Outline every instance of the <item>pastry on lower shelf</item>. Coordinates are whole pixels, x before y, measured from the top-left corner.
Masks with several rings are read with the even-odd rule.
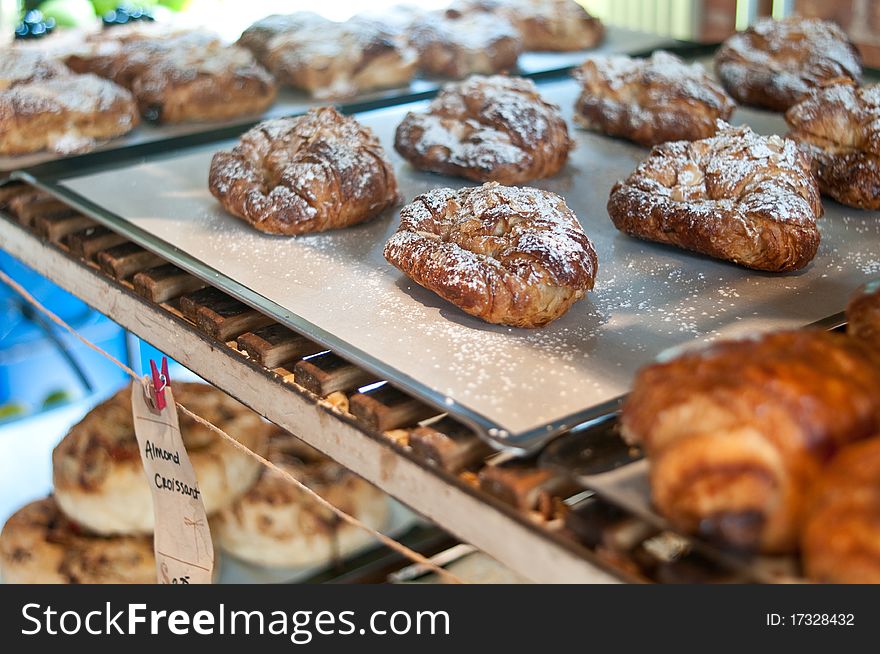
[[[275,36],[266,44],[264,62],[279,82],[305,90],[319,98],[339,98],[350,97],[366,91],[407,86],[417,72],[418,54],[395,32],[374,21],[355,18],[341,23],[330,21],[319,26],[310,26]]]
[[[658,510],[678,528],[734,548],[777,553],[796,550],[810,495],[830,457],[845,445],[880,433],[880,352],[848,336],[816,330],[801,330],[775,333],[747,339],[722,342],[648,366],[639,371],[621,412],[621,429],[625,440],[643,447],[649,459],[652,499]]]
[[[397,232],[387,242],[384,251],[385,258],[415,281],[463,310],[488,322],[520,327],[540,327],[560,317],[594,285],[598,264],[594,248],[572,211],[558,195],[540,189],[502,186],[496,183],[488,183],[482,186],[462,189],[438,188],[419,196],[401,210],[401,222]]]
[[[63,511],[78,523],[98,534],[146,534],[152,532],[154,525],[153,505],[149,483],[145,476],[134,432],[129,388],[125,388],[94,409],[66,435],[53,452],[53,478],[56,500]],[[207,513],[211,515],[231,504],[251,487],[259,475],[261,466],[258,461],[234,448],[215,433],[182,413],[178,413],[182,437],[195,472]],[[175,399],[192,411],[223,430],[254,452],[264,454],[271,427],[256,414],[222,392],[204,384],[174,384]]]
[[[678,57],[663,51],[658,51],[646,59],[636,59],[620,55],[593,58],[585,62],[574,74],[584,90],[575,104],[575,123],[587,129],[627,139],[648,146],[679,140],[695,140],[715,135],[718,119],[728,120],[735,106],[725,90],[713,80],[699,63],[686,63]]]
[[[880,210],[880,84],[859,87],[855,81],[847,78],[839,78],[819,85],[801,102],[791,107],[786,114],[786,120],[791,130],[788,136],[804,146],[813,157],[813,167],[821,192],[846,205],[865,209]]]
[[[822,474],[812,493],[801,541],[802,557],[806,576],[814,581],[851,584],[880,583],[880,436],[848,446],[837,454]]]
[[[139,122],[137,107],[132,96],[128,91],[109,81],[92,75],[63,75],[15,85],[0,91],[0,155],[17,155],[45,150],[66,154],[83,152],[93,148],[97,143],[129,133]]]
[[[152,537],[147,535],[106,537],[91,533],[65,516],[53,497],[29,503],[10,517],[0,533],[0,575],[4,583],[19,584],[156,584],[156,569]]]
[[[115,39],[102,36],[83,51],[68,56],[66,63],[78,72],[91,72],[114,81],[132,91],[145,118],[159,122],[174,123],[190,121],[214,121],[262,113],[273,103],[277,90],[273,78],[245,48],[225,45],[213,34],[195,31],[162,37],[135,35]]]
[[[564,120],[557,106],[543,100],[533,82],[522,78],[499,76],[486,77],[474,76],[464,82],[447,85],[428,106],[425,112],[409,112],[397,128],[395,138],[395,149],[417,168],[479,181],[495,181],[506,184],[522,183],[556,174],[563,166],[573,145]]]
[[[336,557],[343,557],[374,541],[366,531],[340,521],[337,517],[279,474],[266,468],[256,484],[235,503],[219,514],[211,526],[219,544],[227,553],[250,563],[267,566],[292,567],[329,563]],[[339,509],[377,530],[383,529],[388,522],[390,507],[388,496],[298,439],[279,430],[270,440],[269,459]]]
[[[630,236],[677,246],[754,269],[775,272],[787,272],[803,268],[814,258],[821,240],[816,221],[823,211],[817,186],[811,172],[809,156],[800,151],[795,142],[775,136],[766,137],[757,134],[747,127],[734,127],[721,122],[716,136],[694,142],[678,141],[656,146],[630,177],[614,185],[608,203],[608,212],[616,227]]]
[[[60,62],[48,57],[37,51],[27,50],[16,48],[0,49],[0,92],[8,89],[13,86],[47,80],[53,78],[71,76],[71,71]]]
[[[874,280],[865,284],[858,289],[850,297],[846,308],[847,334],[855,338],[863,341],[870,346],[880,351],[880,280]]]
[[[475,12],[486,12],[508,20],[518,28],[525,51],[573,51],[593,48],[601,42],[604,36],[604,26],[598,18],[591,16],[583,6],[574,0],[463,0],[452,5],[452,9],[463,14]]]
[[[744,31],[736,33],[725,41],[715,55],[715,67],[719,78],[729,93],[739,102],[783,112],[804,98],[812,88],[827,80],[839,77],[849,77],[859,83],[862,72],[861,59],[857,49],[840,27],[828,21],[791,16],[781,20],[766,18],[758,20]]]
[[[369,220],[400,201],[393,169],[374,133],[350,117],[343,116],[330,107],[309,110],[304,116],[265,121],[244,134],[233,150],[215,153],[211,164],[209,182],[211,192],[230,213],[269,233],[293,235],[346,227]]]
[[[482,12],[463,14],[449,13],[438,13],[416,22],[409,30],[409,41],[419,53],[419,68],[427,74],[455,79],[461,79],[473,74],[485,75],[512,70],[516,65],[522,46],[518,31],[514,25],[503,18]]]

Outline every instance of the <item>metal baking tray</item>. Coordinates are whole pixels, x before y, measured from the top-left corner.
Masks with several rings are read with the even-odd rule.
[[[573,129],[577,145],[561,174],[534,184],[563,195],[599,251],[597,288],[562,318],[540,330],[522,330],[485,324],[414,284],[382,259],[383,243],[397,227],[396,210],[368,224],[325,234],[291,239],[264,235],[226,214],[207,192],[206,179],[211,153],[232,143],[218,143],[89,174],[21,175],[194,274],[467,423],[498,446],[521,452],[534,450],[561,432],[612,414],[637,369],[671,346],[758,331],[801,326],[820,320],[838,321],[849,291],[880,273],[880,215],[825,202],[826,216],[821,221],[822,243],[816,258],[805,270],[787,276],[756,272],[673,248],[630,238],[614,229],[604,208],[612,183],[630,173],[648,151],[627,142]],[[393,130],[408,110],[420,108],[420,103],[363,113],[357,117],[376,131],[392,158],[406,199],[437,186],[462,187],[465,181],[414,170],[392,151]],[[541,83],[544,96],[560,105],[570,122],[578,87],[572,80]],[[762,133],[785,133],[780,115],[740,108],[732,121],[746,122]]]
[[[262,118],[301,114],[313,107],[324,105],[326,101],[315,100],[307,93],[288,88],[281,88],[275,103],[261,116],[246,116],[220,122],[194,122],[172,125],[143,122],[128,135],[102,143],[89,152],[96,153],[119,150],[128,150],[134,154],[139,151],[132,146],[156,144],[166,149],[178,148],[182,137],[207,133],[211,141],[242,131]],[[627,29],[610,27],[606,38],[600,46],[592,50],[572,52],[528,52],[521,55],[518,62],[518,74],[526,76],[540,76],[556,73],[580,64],[591,55],[615,53],[643,54],[659,47],[684,47],[682,43],[660,36]],[[422,99],[434,94],[445,81],[418,78],[406,87],[371,92],[336,102],[342,110],[350,113]],[[78,155],[60,155],[49,151],[19,156],[0,156],[0,178],[12,171],[33,167],[46,162],[72,158]]]

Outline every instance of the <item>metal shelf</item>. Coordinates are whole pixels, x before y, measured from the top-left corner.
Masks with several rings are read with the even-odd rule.
[[[242,402],[320,450],[462,540],[474,545],[530,580],[551,583],[610,583],[637,578],[614,568],[591,551],[559,533],[559,529],[482,492],[461,478],[420,459],[383,433],[372,428],[323,399],[253,361],[229,345],[207,335],[167,307],[151,303],[130,289],[105,275],[96,265],[87,263],[57,245],[35,236],[30,230],[5,217],[0,220],[0,242],[2,249]]]

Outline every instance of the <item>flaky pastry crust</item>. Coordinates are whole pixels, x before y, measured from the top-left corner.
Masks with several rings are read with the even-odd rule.
[[[637,374],[632,391],[625,402],[621,418],[622,434],[629,442],[641,445],[648,455],[653,503],[676,527],[732,547],[769,552],[790,552],[796,548],[811,490],[831,456],[846,444],[875,435],[880,427],[880,353],[845,335],[813,330],[775,333],[745,340],[723,342],[645,367]]]
[[[470,314],[489,322],[521,327],[539,327],[559,318],[594,285],[598,262],[593,246],[574,214],[557,194],[533,188],[505,187],[493,182],[482,186],[455,190],[448,188],[435,189],[418,197],[402,209],[400,226],[384,247],[385,258],[415,281]]]
[[[699,63],[686,63],[675,55],[658,50],[648,59],[636,59],[625,56],[598,57],[588,60],[574,73],[583,90],[575,105],[575,122],[584,128],[631,140],[642,145],[650,146],[671,141],[706,138],[715,134],[718,119],[727,120],[734,110],[734,103],[721,86],[712,79]]]
[[[343,116],[331,107],[310,110],[305,116],[265,121],[244,134],[233,150],[215,153],[211,164],[209,182],[211,192],[231,214],[243,219],[264,232],[292,235],[346,227],[371,219],[400,201],[393,169],[375,135],[352,118]]]
[[[426,74],[455,79],[462,79],[472,74],[486,75],[512,70],[516,65],[522,46],[518,31],[514,25],[504,18],[483,12],[463,14],[449,12],[434,14],[413,24],[409,31],[410,42],[419,53],[419,68]]]
[[[599,19],[589,14],[583,6],[574,0],[465,0],[453,4],[451,9],[463,14],[475,12],[487,12],[506,19],[516,26],[520,34],[525,51],[573,51],[593,48],[601,42],[604,36],[604,27]]]
[[[828,21],[791,16],[781,20],[760,19],[743,32],[736,33],[724,42],[715,55],[715,67],[719,78],[729,93],[739,102],[783,112],[804,98],[812,88],[824,81],[838,77],[848,77],[858,82],[861,78],[862,70],[859,52],[840,27]]]
[[[618,229],[631,236],[673,245],[755,269],[776,272],[796,271],[807,265],[817,253],[820,237],[816,220],[823,213],[819,192],[811,172],[809,156],[799,150],[793,141],[774,136],[760,136],[747,127],[734,127],[721,122],[716,136],[694,142],[680,141],[656,146],[630,177],[614,185],[608,203],[608,214]]]
[[[425,112],[409,112],[396,130],[395,149],[417,168],[479,181],[495,181],[506,184],[522,183],[556,174],[565,163],[573,143],[569,137],[566,124],[557,106],[543,100],[533,82],[520,78],[497,76],[489,77],[475,76],[461,83],[447,85],[429,105]]]
[[[812,155],[814,172],[822,193],[848,206],[874,210],[880,209],[880,85],[860,87],[851,79],[840,78],[824,83],[816,88],[801,102],[791,107],[786,114],[786,120],[791,130],[788,136],[803,145]]]

